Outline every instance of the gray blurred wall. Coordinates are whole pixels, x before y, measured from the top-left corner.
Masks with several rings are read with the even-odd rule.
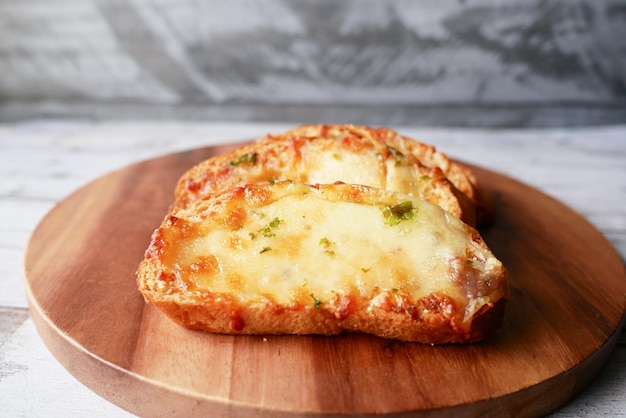
[[[626,1],[578,0],[238,0],[224,1],[174,0],[0,0],[0,120],[47,116],[90,117],[165,117],[232,120],[279,120],[301,122],[345,122],[499,126],[537,126],[626,122]]]

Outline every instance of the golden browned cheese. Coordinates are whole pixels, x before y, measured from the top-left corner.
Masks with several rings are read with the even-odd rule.
[[[366,126],[340,125],[304,125],[287,133],[286,135],[297,136],[301,135],[310,137],[325,136],[333,137],[349,135],[371,138],[385,144],[403,155],[411,155],[426,167],[440,169],[445,177],[470,200],[475,208],[476,223],[481,226],[492,222],[494,215],[494,207],[488,196],[484,192],[475,176],[470,169],[452,160],[445,154],[436,150],[433,145],[427,144],[406,136],[401,135],[389,128],[373,128]]]
[[[246,185],[199,198],[167,216],[155,232],[137,273],[138,285],[145,298],[182,325],[211,332],[234,334],[335,334],[347,331],[365,332],[384,337],[432,344],[479,341],[501,325],[504,304],[509,296],[506,268],[494,256],[474,229],[437,206],[407,194],[367,186],[342,183],[312,186],[293,181]]]
[[[270,135],[230,152],[207,160],[192,168],[182,176],[176,189],[176,200],[171,211],[182,209],[200,197],[242,185],[289,179],[308,184],[328,184],[338,182],[364,185],[406,193],[440,206],[469,225],[476,226],[476,208],[471,197],[456,186],[446,176],[444,169],[451,173],[450,163],[440,167],[428,160],[425,164],[401,143],[393,141],[393,131],[343,125],[304,126],[279,135]]]

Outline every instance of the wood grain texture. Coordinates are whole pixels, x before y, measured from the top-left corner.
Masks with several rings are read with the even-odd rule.
[[[530,187],[502,175],[475,167],[478,177],[495,200],[499,213],[495,225],[483,232],[484,239],[509,268],[513,285],[513,299],[507,309],[504,327],[491,339],[478,345],[433,347],[392,341],[359,334],[330,337],[259,336],[255,337],[211,335],[182,329],[145,303],[135,287],[134,271],[153,232],[170,204],[175,181],[190,165],[227,148],[214,147],[174,154],[133,165],[95,180],[60,202],[42,221],[31,237],[25,260],[27,289],[34,321],[50,350],[79,380],[109,400],[139,415],[235,414],[244,417],[259,413],[275,416],[301,416],[354,413],[436,416],[453,413],[457,416],[537,416],[553,411],[585,387],[602,367],[619,339],[619,329],[626,307],[626,277],[621,260],[605,238],[592,225],[564,205]]]

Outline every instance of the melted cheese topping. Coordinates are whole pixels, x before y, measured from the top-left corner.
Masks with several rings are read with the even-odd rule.
[[[375,296],[383,292],[401,291],[415,301],[434,293],[444,294],[465,303],[477,291],[464,285],[465,277],[479,277],[481,269],[488,270],[493,259],[488,250],[473,241],[469,227],[436,206],[409,196],[378,189],[347,185],[326,185],[315,188],[292,182],[283,182],[273,185],[247,186],[245,193],[233,193],[210,210],[208,220],[191,221],[185,234],[170,232],[170,236],[185,237],[170,246],[163,265],[192,289],[233,295],[242,302],[259,301],[268,296],[275,302],[284,305],[300,303],[336,303],[338,295],[355,294],[376,303]]]
[[[302,170],[298,169],[305,177],[303,182],[311,184],[326,184],[341,181],[345,183],[370,185],[371,187],[386,188],[385,171],[383,167],[383,160],[381,155],[376,153],[371,147],[362,147],[361,152],[357,152],[334,141],[323,142],[318,140],[317,142],[308,143],[303,146],[302,153],[304,160]]]

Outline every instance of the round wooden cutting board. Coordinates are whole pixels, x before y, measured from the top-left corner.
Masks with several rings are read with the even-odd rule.
[[[481,232],[488,245],[510,270],[513,298],[507,306],[504,325],[493,337],[479,344],[433,346],[387,340],[357,333],[338,336],[223,336],[182,329],[144,301],[136,287],[134,274],[152,235],[173,200],[173,190],[179,176],[197,162],[233,147],[207,148],[173,154],[132,165],[91,182],[59,203],[41,222],[31,237],[25,259],[26,281],[33,319],[47,347],[74,376],[101,396],[140,416],[283,416],[287,417],[351,415],[402,416],[540,416],[556,409],[585,387],[604,365],[616,343],[626,307],[626,275],[622,261],[605,237],[577,213],[542,193],[508,177],[476,167],[472,167],[497,207],[496,223]]]

